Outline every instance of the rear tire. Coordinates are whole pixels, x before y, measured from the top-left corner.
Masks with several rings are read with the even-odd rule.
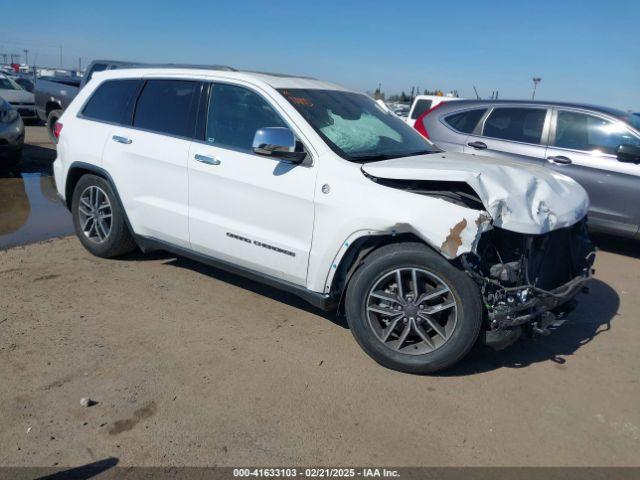
[[[124,211],[118,200],[110,183],[103,178],[95,175],[87,174],[80,178],[74,189],[71,204],[73,221],[76,234],[83,245],[89,252],[98,257],[111,258],[123,255],[135,250],[136,243],[127,225]]]
[[[47,117],[47,132],[49,136],[50,140],[54,145],[58,143],[58,139],[55,137],[54,132],[55,125],[63,113],[62,110],[57,109],[50,112]]]
[[[369,356],[385,367],[403,372],[420,374],[431,373],[450,367],[462,359],[476,342],[482,325],[483,311],[480,293],[476,284],[463,272],[422,243],[399,243],[381,247],[365,258],[363,265],[355,272],[347,288],[345,307],[348,323],[356,340]],[[402,288],[398,293],[398,274]]]

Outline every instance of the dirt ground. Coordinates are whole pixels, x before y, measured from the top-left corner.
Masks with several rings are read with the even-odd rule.
[[[460,465],[537,465],[640,466],[640,325],[640,244],[615,240],[602,240],[590,295],[581,296],[578,308],[551,337],[522,341],[501,353],[478,348],[456,368],[438,376],[411,376],[384,369],[368,358],[356,344],[343,320],[310,307],[298,299],[265,286],[166,254],[134,255],[118,260],[103,260],[90,256],[73,237],[0,250],[0,466],[79,466],[114,456],[120,465],[322,465],[435,466]],[[89,408],[80,406],[82,396],[98,402]]]

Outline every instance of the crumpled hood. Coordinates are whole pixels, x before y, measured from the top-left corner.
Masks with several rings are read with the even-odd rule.
[[[433,154],[387,160],[362,165],[362,170],[373,177],[392,179],[445,181],[465,182],[477,193],[493,220],[494,226],[525,234],[541,234],[553,230],[570,226],[583,218],[588,211],[589,201],[586,191],[576,182],[568,177],[541,166],[520,162],[453,152],[442,152]]]
[[[0,89],[0,97],[4,98],[7,102],[11,104],[18,103],[34,103],[34,94],[24,90],[16,90]]]

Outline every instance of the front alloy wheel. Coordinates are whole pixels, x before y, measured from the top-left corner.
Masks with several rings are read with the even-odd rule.
[[[367,319],[371,328],[379,340],[387,347],[399,352],[411,355],[419,355],[431,352],[441,347],[451,336],[456,326],[457,316],[457,304],[450,289],[439,276],[420,268],[400,268],[384,274],[377,280],[369,292],[367,303]]]
[[[354,273],[347,286],[345,312],[353,335],[365,352],[383,366],[397,370],[412,373],[430,373],[450,367],[466,355],[477,339],[482,325],[484,311],[478,287],[466,273],[425,244],[414,242],[388,244],[377,249],[367,256]]]

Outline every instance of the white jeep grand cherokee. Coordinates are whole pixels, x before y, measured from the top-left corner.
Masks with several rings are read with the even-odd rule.
[[[549,169],[465,154],[441,152],[403,121],[365,95],[314,79],[220,69],[167,67],[98,72],[68,107],[58,124],[59,144],[54,169],[58,192],[72,213],[78,238],[92,254],[111,258],[135,250],[165,249],[288,290],[321,308],[343,311],[356,340],[368,354],[385,367],[423,374],[446,368],[461,360],[479,338],[497,348],[506,346],[525,332],[546,334],[589,277],[594,251],[584,231],[589,198],[576,182]]]

